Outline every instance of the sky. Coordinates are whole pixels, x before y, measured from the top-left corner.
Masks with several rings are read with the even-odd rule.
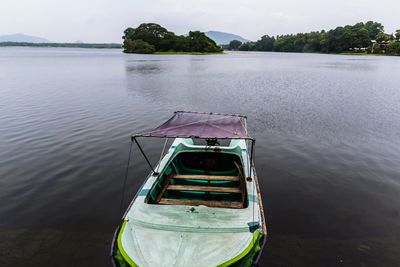
[[[400,0],[280,0],[154,0],[14,0],[0,0],[0,35],[20,33],[42,37],[55,42],[122,42],[121,37],[125,28],[130,27],[137,27],[140,23],[149,22],[158,23],[177,34],[184,34],[191,30],[198,30],[202,31],[215,30],[228,32],[240,35],[249,40],[256,40],[264,34],[274,35],[314,31],[323,29],[328,30],[339,26],[372,20],[381,22],[385,27],[386,32],[393,32],[400,27]]]

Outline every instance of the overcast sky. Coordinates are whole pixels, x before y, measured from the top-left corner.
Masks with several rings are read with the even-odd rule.
[[[288,33],[306,32],[314,30],[330,29],[340,25],[353,24],[360,21],[374,20],[383,23],[387,32],[392,32],[400,27],[400,0],[274,0],[173,0],[24,0],[0,0],[0,35],[4,34],[23,33],[43,37],[56,42],[74,42],[78,40],[86,42],[121,42],[121,36],[124,29],[129,26],[135,27],[142,22],[155,22],[178,34],[183,34],[191,30],[199,30],[203,31],[214,30],[224,31],[238,34],[253,41],[265,34],[274,35]]]

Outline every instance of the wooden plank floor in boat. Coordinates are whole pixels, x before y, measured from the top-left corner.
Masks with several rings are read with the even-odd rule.
[[[171,198],[164,198],[162,197],[165,191],[188,191],[209,192],[226,193],[243,194],[241,188],[235,187],[223,187],[214,185],[174,185],[169,184],[170,179],[189,180],[195,180],[218,181],[233,181],[237,182],[240,181],[240,178],[236,176],[228,176],[206,175],[173,175],[168,181],[166,186],[163,189],[157,200],[157,203],[167,205],[184,205],[195,206],[202,205],[211,207],[228,208],[243,208],[243,202],[237,201],[226,201],[204,200],[177,199]]]
[[[190,179],[201,180],[220,181],[239,181],[239,177],[235,176],[225,176],[207,175],[174,175],[173,178],[176,179]]]
[[[211,207],[226,208],[234,208],[238,209],[243,207],[243,205],[241,202],[227,201],[219,201],[199,200],[184,200],[176,199],[162,198],[159,202],[159,204],[172,205],[184,205],[195,206],[202,205]]]
[[[241,193],[241,192],[240,188],[227,187],[207,186],[198,186],[180,185],[168,185],[167,190],[182,191],[195,191],[212,192],[231,193]]]

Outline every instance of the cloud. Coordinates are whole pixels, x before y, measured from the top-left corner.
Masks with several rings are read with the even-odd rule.
[[[135,0],[121,0],[117,1],[105,0],[57,0],[2,0],[0,4],[0,34],[21,32],[33,35],[41,36],[54,41],[69,41],[82,40],[88,42],[121,42],[121,36],[124,29],[129,26],[135,27],[142,22],[156,22],[179,34],[183,34],[191,30],[217,30],[230,32],[241,35],[246,38],[254,40],[265,34],[273,35],[289,33],[294,33],[333,28],[340,25],[353,24],[360,21],[377,20],[383,23],[390,33],[400,26],[400,22],[395,11],[400,9],[400,1],[394,0],[382,0],[378,2],[370,0],[337,0],[333,1],[307,0],[300,1],[288,0],[273,1],[269,0],[250,0],[246,1],[224,0],[199,0],[195,1],[185,0],[155,0],[151,1]]]

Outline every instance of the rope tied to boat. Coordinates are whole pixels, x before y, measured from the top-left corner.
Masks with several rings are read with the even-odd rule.
[[[164,155],[164,152],[168,141],[168,137],[166,137],[162,151],[160,155],[159,163],[158,164],[157,169],[157,173],[161,172],[160,171],[161,162]]]
[[[126,169],[125,175],[123,183],[121,198],[119,208],[119,212],[117,213],[121,214],[123,204],[124,200],[125,191],[126,185],[127,180],[129,171],[131,157],[133,144],[133,140],[131,140],[129,152],[127,164]]]

